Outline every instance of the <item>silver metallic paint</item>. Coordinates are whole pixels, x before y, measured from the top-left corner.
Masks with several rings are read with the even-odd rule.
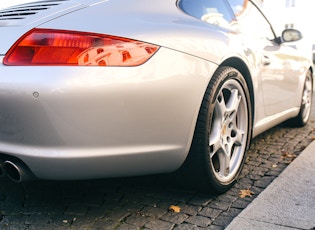
[[[107,1],[91,1],[91,6],[74,1],[69,1],[64,9],[56,8],[50,12],[49,16],[38,15],[30,21],[14,26],[0,25],[0,34],[7,34],[0,42],[0,62],[2,63],[3,56],[18,38],[34,27],[84,31],[103,33],[136,39],[160,45],[162,47],[145,65],[129,68],[105,67],[11,67],[0,64],[0,152],[14,156],[25,162],[36,177],[43,179],[80,179],[143,174],[173,171],[180,167],[188,154],[201,102],[209,80],[216,69],[223,62],[231,58],[241,60],[249,67],[254,93],[254,108],[253,137],[279,123],[298,114],[302,93],[303,81],[309,66],[307,60],[292,54],[293,60],[281,57],[281,50],[294,52],[284,45],[251,43],[240,35],[202,22],[183,13],[177,8],[175,0],[160,0],[153,3],[146,0],[109,0]],[[257,51],[257,47],[273,47],[267,52],[276,62],[264,66],[263,53]],[[274,92],[278,103],[274,103],[268,97]],[[294,71],[287,75],[281,75],[293,66]],[[292,94],[293,85],[300,93]],[[280,112],[278,102],[282,105]],[[290,85],[284,87],[283,82]],[[282,77],[289,77],[288,81]]]
[[[70,179],[111,176],[133,175],[139,173],[155,173],[161,171],[172,171],[179,167],[188,153],[200,104],[208,81],[217,66],[199,58],[163,48],[143,66],[128,68],[107,67],[20,67],[0,66],[2,75],[7,77],[0,78],[0,104],[2,105],[0,135],[1,142],[0,147],[1,151],[17,157],[26,163],[38,178],[49,179]],[[68,173],[64,173],[73,167],[79,169]],[[38,93],[38,97],[34,97],[34,92]]]

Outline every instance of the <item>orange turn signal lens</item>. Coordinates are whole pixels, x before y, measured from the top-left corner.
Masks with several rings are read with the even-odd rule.
[[[94,34],[81,32],[45,29],[33,29],[22,37],[13,45],[4,58],[4,64],[14,66],[35,66],[39,65],[46,66],[137,66],[146,62],[159,48],[159,46],[125,38],[101,34]]]

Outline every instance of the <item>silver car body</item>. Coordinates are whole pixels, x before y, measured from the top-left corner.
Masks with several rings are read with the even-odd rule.
[[[40,179],[82,179],[170,172],[179,168],[185,160],[190,148],[201,103],[209,81],[218,66],[230,60],[241,62],[248,67],[252,83],[250,87],[253,106],[253,137],[270,128],[298,114],[301,101],[303,84],[306,73],[311,66],[309,60],[297,55],[296,51],[284,44],[278,45],[271,42],[267,44],[260,41],[249,42],[243,35],[214,26],[192,17],[179,10],[175,0],[150,1],[146,0],[69,0],[67,1],[46,1],[55,5],[19,20],[0,20],[0,63],[12,45],[24,34],[34,28],[45,28],[98,33],[130,38],[159,45],[160,49],[146,63],[136,67],[32,66],[7,66],[0,64],[0,152],[17,158],[24,162],[35,176]]]

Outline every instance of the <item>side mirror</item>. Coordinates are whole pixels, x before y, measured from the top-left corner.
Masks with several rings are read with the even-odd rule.
[[[302,39],[303,37],[300,31],[293,29],[285,29],[282,33],[282,40],[285,42],[292,42],[297,41]]]

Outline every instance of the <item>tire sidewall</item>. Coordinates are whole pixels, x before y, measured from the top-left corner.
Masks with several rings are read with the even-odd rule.
[[[246,153],[249,147],[251,137],[252,127],[252,113],[250,100],[250,96],[246,81],[240,72],[233,68],[229,67],[221,67],[221,71],[219,74],[215,74],[210,81],[208,89],[209,91],[209,100],[206,128],[205,143],[204,150],[206,159],[203,161],[207,164],[206,167],[206,173],[209,180],[210,186],[212,187],[220,193],[226,192],[229,188],[233,186],[240,174],[244,164],[246,157]],[[246,99],[248,122],[247,126],[248,130],[246,140],[243,156],[240,166],[237,172],[233,178],[228,182],[223,184],[222,182],[218,181],[212,169],[210,156],[209,145],[209,141],[211,126],[212,119],[216,101],[217,97],[221,90],[223,86],[228,80],[236,80],[241,86],[245,95]]]

